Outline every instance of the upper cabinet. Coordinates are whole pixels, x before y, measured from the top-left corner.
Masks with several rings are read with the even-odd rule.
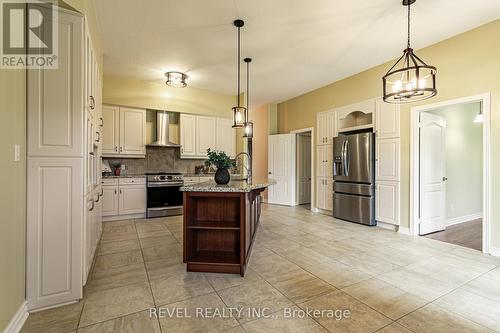
[[[116,106],[103,106],[102,110],[103,122],[104,127],[102,145],[103,155],[111,155],[119,153],[119,114],[120,108]]]
[[[378,139],[393,138],[400,137],[400,104],[392,104],[386,103],[381,99],[376,99],[376,111],[375,132]]]
[[[182,114],[180,116],[180,135],[181,153],[181,157],[187,158],[196,156],[196,115]]]
[[[217,149],[226,152],[229,156],[234,157],[235,155],[235,132],[232,126],[232,119],[228,118],[217,118],[216,129],[217,127],[216,136],[216,145]]]
[[[120,154],[125,155],[145,155],[146,151],[146,111],[143,109],[120,108]]]
[[[103,157],[144,157],[146,153],[146,110],[140,109],[112,106],[103,106]]]
[[[235,133],[233,128],[231,119],[227,118],[220,118],[205,116],[200,116],[185,114],[181,114],[180,119],[180,134],[181,154],[181,158],[204,159],[207,157],[206,152],[208,148],[214,150],[223,151],[231,157],[235,157]]]
[[[336,129],[336,115],[335,111],[328,111],[322,112],[317,114],[317,124],[316,129],[317,145],[322,145],[333,144],[333,137],[337,136]]]
[[[216,118],[212,117],[202,116],[196,116],[196,125],[197,129],[196,134],[196,150],[198,156],[206,157],[207,149],[217,149],[216,144],[216,123],[217,125]]]

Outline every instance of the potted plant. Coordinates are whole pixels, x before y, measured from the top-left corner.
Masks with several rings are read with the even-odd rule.
[[[235,161],[231,159],[226,153],[222,151],[218,152],[219,151],[213,151],[209,148],[207,152],[208,159],[204,162],[206,166],[214,165],[217,169],[215,174],[214,179],[217,184],[227,184],[230,180],[230,174],[228,169],[236,165]]]

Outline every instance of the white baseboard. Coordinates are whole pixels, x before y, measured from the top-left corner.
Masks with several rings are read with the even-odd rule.
[[[410,228],[402,227],[400,226],[398,229],[398,233],[400,233],[406,235],[411,235],[411,233]]]
[[[397,231],[398,227],[398,226],[391,224],[383,222],[377,221],[377,225],[376,226],[380,228],[393,231]]]
[[[142,214],[131,214],[125,215],[107,216],[103,216],[102,219],[103,222],[107,222],[121,220],[135,219],[146,218],[146,214],[144,213],[140,213]]]
[[[452,226],[453,225],[467,222],[478,219],[482,218],[482,212],[478,212],[480,213],[476,213],[462,216],[454,218],[448,219],[446,221],[446,227]]]
[[[500,257],[500,248],[492,247],[490,247],[490,255],[497,257]]]
[[[29,314],[27,308],[27,303],[28,302],[24,301],[6,328],[5,327],[4,333],[19,333],[21,330]]]

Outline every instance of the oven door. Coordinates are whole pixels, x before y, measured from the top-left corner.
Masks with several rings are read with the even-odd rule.
[[[179,191],[182,184],[177,183],[171,184],[167,184],[149,183],[147,189],[147,217],[156,217],[178,215],[182,215],[183,197],[183,192]]]

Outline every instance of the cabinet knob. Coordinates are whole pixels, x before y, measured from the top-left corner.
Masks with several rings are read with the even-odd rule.
[[[115,147],[115,152],[119,151],[118,150],[118,147],[116,145]]]
[[[115,188],[114,192],[115,196],[117,194],[117,190]]]

